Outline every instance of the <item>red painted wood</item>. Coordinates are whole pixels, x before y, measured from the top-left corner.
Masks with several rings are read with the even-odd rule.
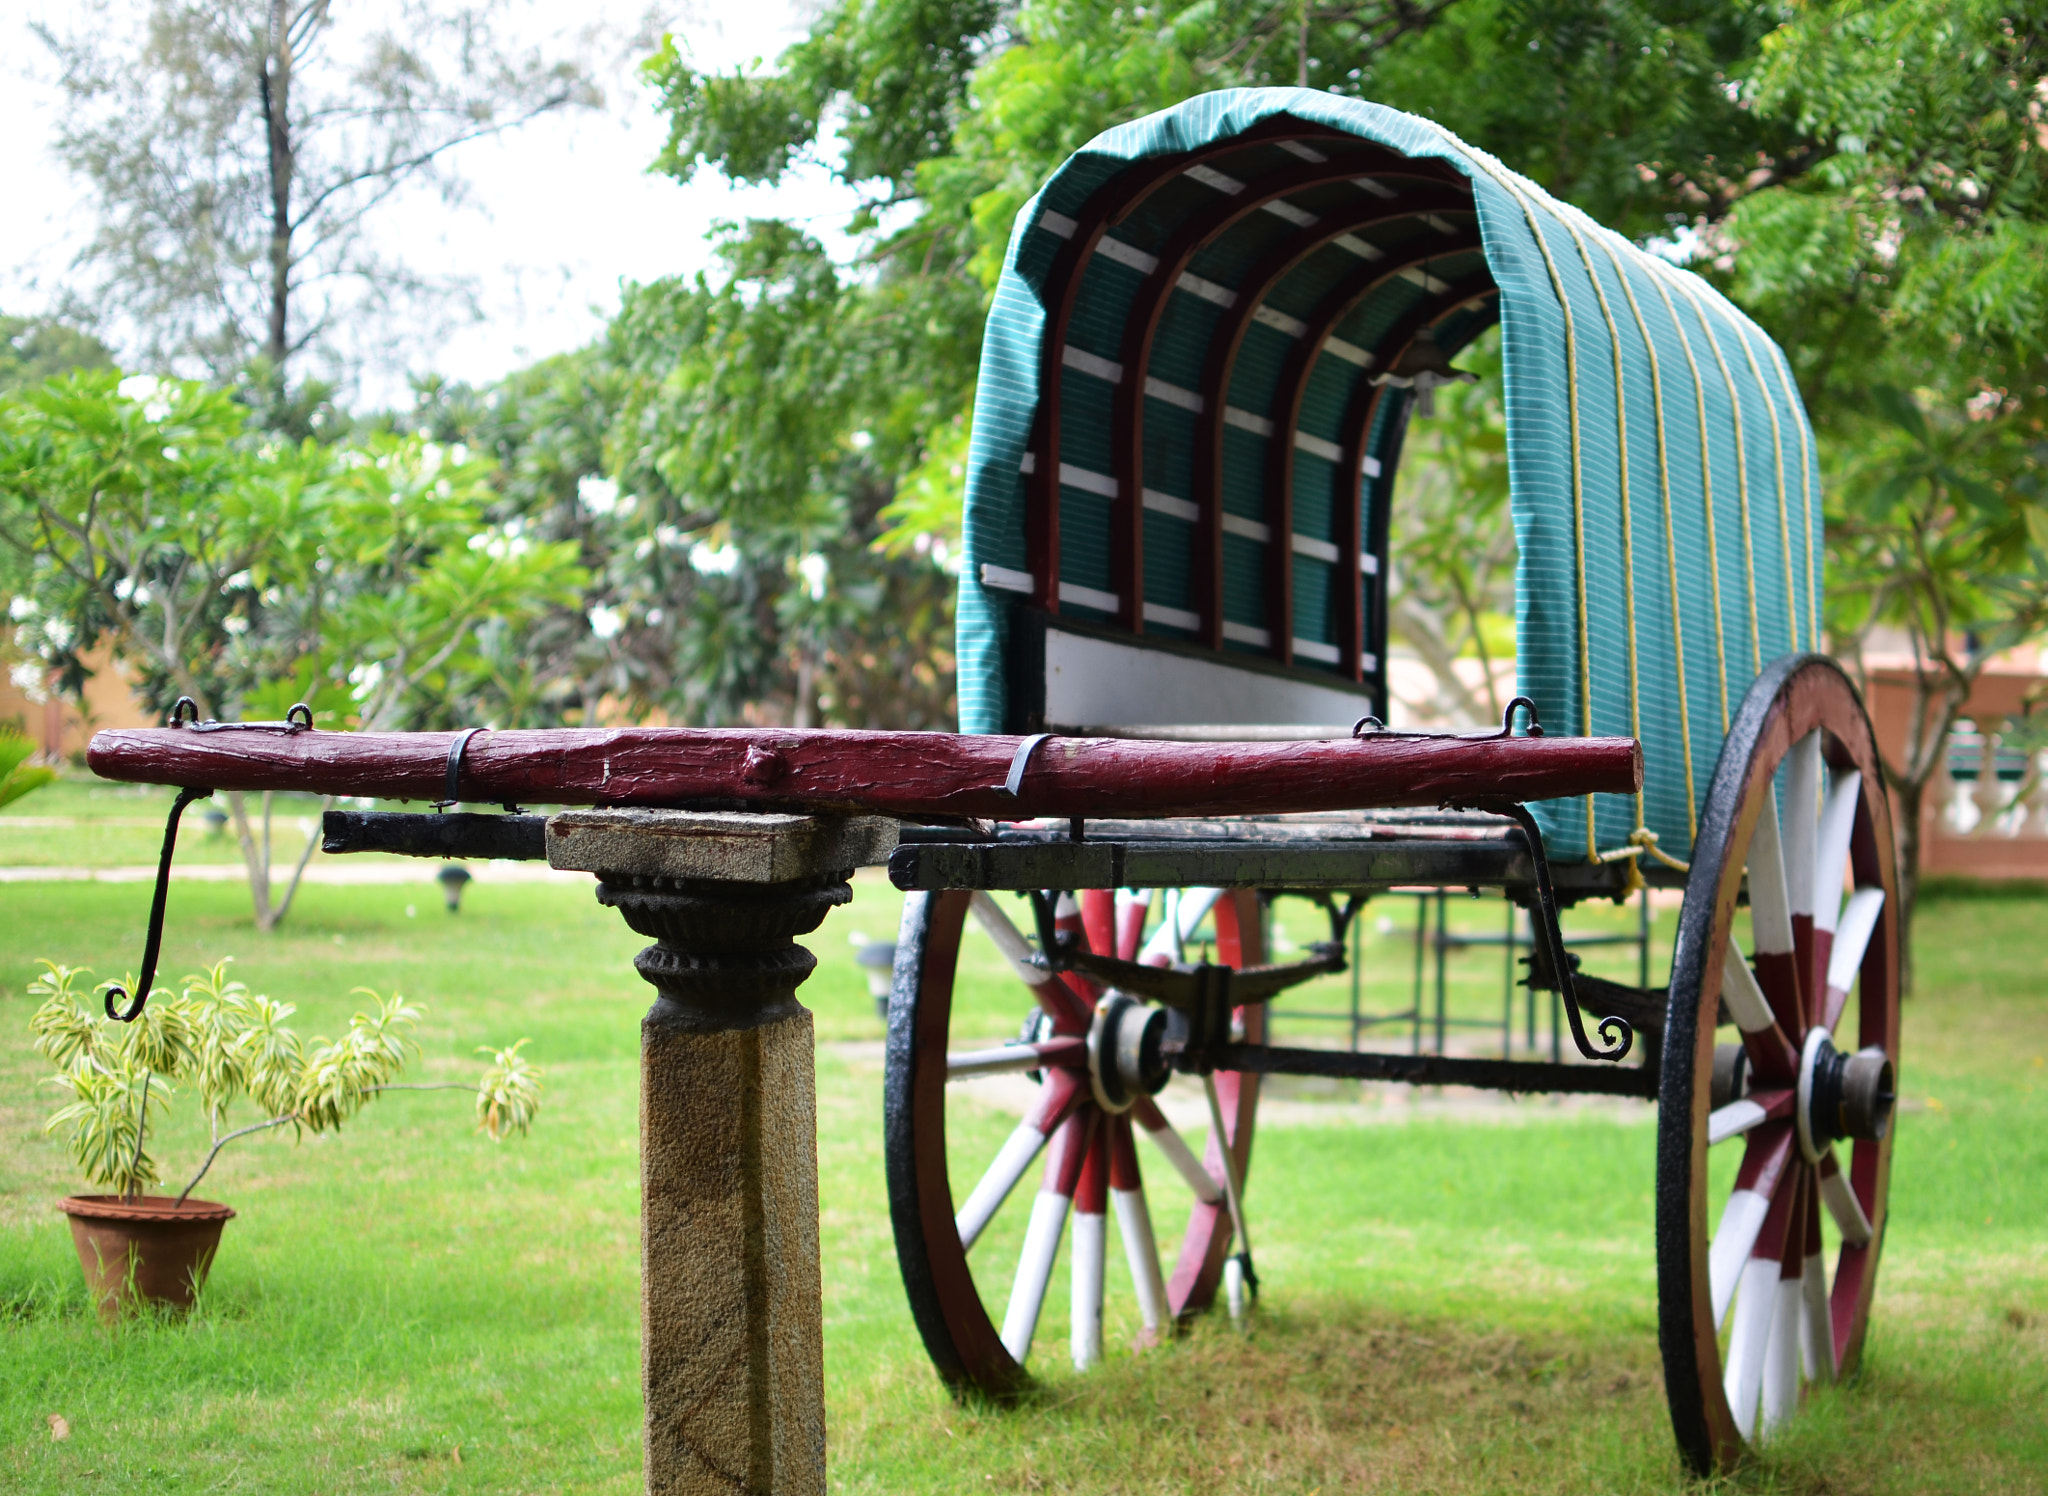
[[[1001,789],[1022,738],[866,731],[631,728],[483,731],[470,739],[462,762],[461,797],[468,801],[808,810],[1020,820],[1041,816],[1147,817],[1290,813],[1441,804],[1486,796],[1525,801],[1598,793],[1631,794],[1641,785],[1641,748],[1632,738],[1397,737],[1281,743],[1181,743],[1054,736],[1036,746],[1014,800]],[[328,795],[428,801],[443,798],[453,734],[161,729],[100,731],[89,744],[88,763],[104,779],[242,791],[293,790]]]

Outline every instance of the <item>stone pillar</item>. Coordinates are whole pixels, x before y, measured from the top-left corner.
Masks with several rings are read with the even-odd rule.
[[[850,899],[849,870],[884,860],[895,843],[896,823],[885,819],[598,809],[557,814],[546,827],[550,865],[597,873],[599,899],[654,941],[634,962],[658,995],[642,1024],[642,1298],[645,1489],[650,1493],[823,1493],[825,1458],[813,1025],[794,993],[816,962],[793,938],[814,931],[831,907]]]

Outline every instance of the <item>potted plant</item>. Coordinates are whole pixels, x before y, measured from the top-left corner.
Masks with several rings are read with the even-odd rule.
[[[181,995],[159,988],[134,1023],[116,1023],[88,1002],[79,985],[91,973],[46,961],[28,993],[43,1000],[31,1020],[36,1048],[59,1072],[49,1081],[72,1097],[46,1121],[44,1132],[62,1134],[86,1179],[106,1192],[62,1199],[87,1283],[103,1320],[138,1300],[187,1308],[203,1283],[231,1208],[191,1196],[224,1147],[242,1137],[290,1125],[297,1133],[334,1131],[384,1090],[472,1090],[478,1126],[495,1141],[527,1130],[540,1104],[540,1071],[521,1054],[524,1039],[504,1050],[480,1049],[492,1059],[478,1083],[408,1084],[397,1079],[418,1047],[410,1036],[423,1011],[395,993],[389,1000],[360,987],[373,1006],[355,1014],[340,1037],[303,1039],[286,1024],[296,1009],[228,979],[226,960],[185,979]],[[195,1090],[209,1127],[211,1149],[176,1197],[144,1193],[161,1175],[149,1139],[180,1084]],[[229,1107],[246,1098],[259,1119],[230,1128]]]

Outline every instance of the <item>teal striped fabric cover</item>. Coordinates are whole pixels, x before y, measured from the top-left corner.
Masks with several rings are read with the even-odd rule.
[[[986,328],[970,448],[958,620],[959,712],[963,732],[997,732],[1003,720],[1005,621],[1015,598],[981,585],[981,566],[1025,566],[1023,458],[1038,403],[1045,312],[1027,244],[1044,209],[1071,213],[1125,163],[1229,139],[1277,113],[1334,128],[1414,157],[1446,161],[1472,182],[1487,264],[1500,291],[1513,523],[1519,548],[1516,594],[1518,682],[1551,733],[1640,735],[1647,771],[1640,817],[1667,854],[1684,859],[1730,715],[1766,661],[1819,646],[1822,514],[1815,444],[1783,354],[1763,332],[1701,279],[1635,247],[1426,119],[1309,89],[1219,91],[1105,132],[1069,160],[1019,213]],[[1570,860],[1623,847],[1640,822],[1634,798],[1608,796],[1536,806],[1553,857]]]

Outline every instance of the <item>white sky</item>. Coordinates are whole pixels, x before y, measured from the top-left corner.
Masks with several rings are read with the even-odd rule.
[[[854,194],[817,167],[803,168],[777,189],[740,189],[705,171],[687,187],[645,171],[665,138],[648,93],[626,69],[606,81],[606,112],[544,119],[506,138],[465,147],[458,164],[473,182],[472,207],[451,213],[423,194],[393,204],[377,224],[377,239],[423,271],[466,273],[477,281],[485,317],[412,365],[478,383],[591,339],[617,306],[619,282],[695,271],[710,259],[705,234],[714,220],[768,215],[799,218],[830,244],[854,206]],[[46,15],[63,24],[72,9],[50,0],[0,0],[0,205],[0,310],[21,314],[45,307],[90,226],[85,198],[47,148],[59,102],[47,53],[28,27]],[[674,25],[699,67],[723,68],[758,57],[772,58],[801,34],[802,19],[816,8],[805,0],[760,0],[744,6],[705,0]],[[536,0],[531,13],[542,30],[583,25],[602,13],[630,26],[642,12],[631,0]],[[363,407],[405,400],[403,372],[367,370],[356,402]]]

